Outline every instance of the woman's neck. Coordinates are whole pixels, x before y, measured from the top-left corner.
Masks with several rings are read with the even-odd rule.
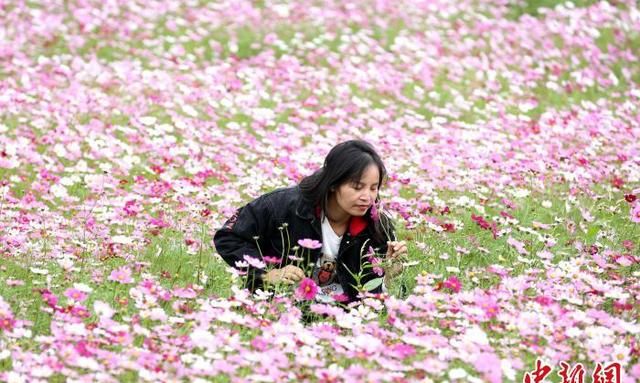
[[[333,195],[328,198],[327,210],[326,215],[327,213],[327,218],[331,224],[340,226],[347,224],[351,216],[338,205],[334,195]]]

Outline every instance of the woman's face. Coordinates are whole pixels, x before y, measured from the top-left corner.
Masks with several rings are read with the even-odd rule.
[[[335,196],[337,204],[340,208],[350,215],[355,216],[363,216],[374,202],[378,194],[380,173],[376,165],[372,164],[366,168],[358,182],[349,181],[343,184],[336,189]]]

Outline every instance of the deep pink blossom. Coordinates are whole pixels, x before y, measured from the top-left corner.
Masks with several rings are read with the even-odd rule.
[[[454,275],[451,276],[441,283],[441,287],[449,289],[455,293],[456,293],[460,292],[462,285],[459,279]]]
[[[375,222],[379,221],[380,217],[379,218],[378,208],[375,203],[371,205],[370,212],[371,219]]]
[[[8,331],[12,330],[15,324],[15,319],[11,316],[4,314],[0,314],[0,330]]]
[[[314,281],[310,278],[304,278],[299,284],[299,285],[295,292],[297,298],[304,300],[313,300],[318,292],[318,287]]]

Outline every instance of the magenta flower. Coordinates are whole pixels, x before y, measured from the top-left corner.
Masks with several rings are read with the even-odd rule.
[[[128,284],[133,282],[132,275],[130,268],[124,266],[112,271],[108,279],[108,280],[113,281],[124,284]]]
[[[134,217],[143,209],[139,206],[138,206],[136,200],[128,200],[130,201],[126,201],[123,210],[128,217]]]
[[[461,289],[461,285],[462,287],[460,280],[455,276],[450,276],[449,278],[442,283],[442,287],[447,288],[451,290],[456,293],[458,293]]]
[[[314,281],[310,278],[304,278],[300,283],[298,287],[295,292],[296,297],[303,300],[313,300],[318,292],[318,287]]]
[[[49,290],[48,289],[44,289],[40,291],[40,292],[43,299],[47,304],[49,306],[53,308],[57,305],[58,301],[58,297]]]
[[[281,263],[282,259],[277,257],[271,256],[263,256],[263,259],[266,264],[277,264]]]
[[[319,241],[312,239],[310,239],[306,238],[308,239],[301,239],[297,242],[301,247],[309,249],[317,249],[322,247],[322,243]]]
[[[379,221],[379,217],[378,208],[375,203],[373,204],[372,204],[370,212],[371,219],[375,222]]]
[[[332,297],[336,302],[340,302],[343,303],[348,301],[349,299],[349,298],[346,294],[342,293],[340,294],[336,294],[332,295]]]
[[[73,306],[70,311],[71,314],[79,318],[87,318],[91,316],[89,312],[85,307],[81,306]]]
[[[160,229],[163,228],[171,226],[169,224],[161,218],[150,218],[148,222],[151,225],[155,226]]]

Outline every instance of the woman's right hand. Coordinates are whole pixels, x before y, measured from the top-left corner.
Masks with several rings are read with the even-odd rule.
[[[288,265],[283,268],[279,269],[273,269],[263,275],[263,281],[269,284],[276,284],[280,283],[289,284],[293,284],[302,280],[305,276],[303,270],[296,266],[292,265]]]

